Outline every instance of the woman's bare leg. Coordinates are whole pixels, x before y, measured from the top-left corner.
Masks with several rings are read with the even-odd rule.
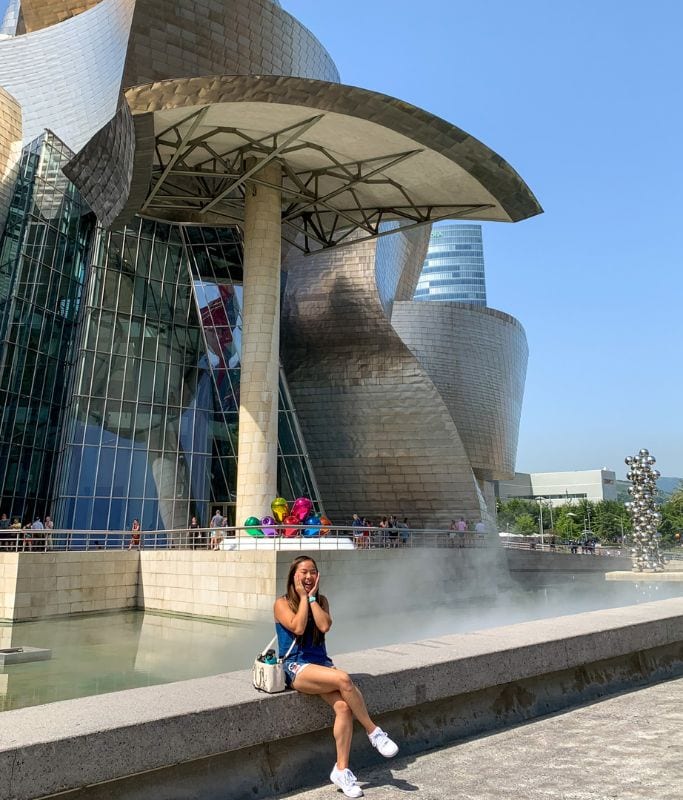
[[[336,691],[347,704],[355,717],[369,735],[377,727],[368,714],[363,696],[348,674],[343,671],[328,667],[313,664],[309,664],[293,681],[293,688],[301,693],[322,696]]]
[[[336,691],[321,695],[321,696],[327,703],[331,705],[335,712],[335,720],[333,730],[336,746],[336,765],[339,770],[343,770],[349,768],[349,759],[353,730],[353,715],[349,706],[342,698],[340,692]]]

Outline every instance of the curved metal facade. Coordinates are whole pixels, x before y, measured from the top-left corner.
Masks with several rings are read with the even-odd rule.
[[[76,152],[117,113],[121,89],[150,81],[211,75],[239,74],[290,75],[338,82],[339,74],[329,54],[309,30],[271,0],[208,0],[194,5],[190,16],[184,3],[154,0],[22,0],[22,13],[28,35],[19,35],[0,41],[0,85],[13,94],[24,107],[24,142],[29,142],[48,128]]]
[[[446,525],[456,512],[476,520],[486,515],[486,506],[474,476],[464,444],[450,412],[429,375],[399,337],[386,316],[377,291],[377,240],[305,258],[297,255],[287,260],[288,274],[283,311],[283,363],[325,506],[329,514],[346,519],[353,511],[374,518],[391,513],[409,517],[412,525]],[[425,244],[424,235],[416,241],[407,239],[393,265],[397,275],[423,261]],[[388,266],[380,267],[386,280]]]
[[[17,167],[20,155],[21,143],[22,119],[21,108],[18,102],[10,94],[0,87],[0,237],[2,236],[9,207],[13,188],[17,173]]]
[[[162,80],[218,75],[285,75],[339,82],[339,73],[330,56],[317,39],[296,19],[270,0],[205,0],[193,4],[192,13],[188,14],[184,4],[165,0],[137,0],[131,30],[130,43],[123,81],[124,88]]]
[[[453,162],[464,178],[449,182],[484,206],[492,195],[501,206],[495,218],[514,221],[540,212],[540,207],[518,174],[496,154],[461,130],[401,101],[341,84],[331,56],[310,32],[272,0],[23,0],[21,14],[13,14],[17,35],[0,41],[0,82],[24,108],[24,142],[52,130],[35,152],[25,151],[26,185],[50,185],[30,211],[16,206],[16,219],[47,239],[64,219],[64,249],[74,257],[62,263],[60,251],[29,251],[18,224],[7,271],[34,270],[44,278],[46,302],[40,307],[41,346],[50,358],[56,320],[66,319],[62,369],[42,407],[34,403],[39,423],[45,407],[59,423],[38,460],[40,428],[27,420],[23,449],[0,484],[6,503],[17,503],[23,473],[40,477],[36,493],[23,492],[25,513],[56,510],[57,522],[69,527],[119,528],[136,515],[149,527],[183,525],[189,514],[217,503],[227,511],[233,498],[239,362],[241,267],[239,235],[210,228],[194,229],[137,218],[127,229],[93,233],[83,198],[111,224],[133,214],[150,188],[155,140],[154,109],[191,104],[196,96],[213,103],[266,104],[266,115],[277,115],[277,103],[351,118],[337,129],[360,141],[362,126],[382,125],[398,137],[434,150],[437,164]],[[299,440],[296,421],[281,387],[279,482],[285,496],[316,493],[307,466],[307,448],[327,513],[342,522],[354,511],[373,517],[391,513],[409,517],[412,526],[445,525],[456,513],[471,519],[485,518],[493,501],[490,480],[513,472],[527,352],[523,329],[506,314],[448,304],[438,308],[410,302],[427,249],[429,226],[309,256],[290,255],[283,304],[282,360],[306,445]],[[9,448],[18,424],[9,414],[33,395],[19,380],[35,370],[12,374],[16,403],[0,410],[0,438]],[[2,217],[3,125],[18,109],[0,91],[0,224]],[[80,198],[60,168],[70,154],[57,138],[88,156],[68,173],[84,191]],[[36,317],[36,301],[14,293],[12,303]],[[86,264],[85,253],[92,237],[98,244]],[[421,224],[431,217],[398,216]],[[433,188],[423,169],[419,177]]]
[[[426,303],[417,301],[393,303],[392,323],[398,334],[430,376],[455,421],[475,473],[480,480],[507,479],[513,477],[528,355],[526,336],[519,322],[503,312],[454,302]]]
[[[58,24],[26,35],[0,40],[0,85],[13,94],[21,104],[24,114],[24,143],[33,140],[47,128],[53,132],[72,150],[79,150],[116,112],[130,26],[135,0],[104,0],[88,11]]]

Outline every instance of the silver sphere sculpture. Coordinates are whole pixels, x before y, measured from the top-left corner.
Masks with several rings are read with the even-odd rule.
[[[656,460],[647,449],[641,449],[637,455],[625,457],[625,462],[629,469],[626,476],[632,485],[627,489],[632,499],[626,505],[632,520],[633,534],[632,562],[634,572],[656,572],[663,571],[664,567],[656,536],[658,526],[662,518],[655,501],[656,491],[656,481],[660,476],[659,471],[653,468]]]

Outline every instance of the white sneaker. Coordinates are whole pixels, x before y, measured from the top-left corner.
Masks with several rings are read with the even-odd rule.
[[[348,797],[353,798],[363,797],[363,791],[357,783],[357,779],[350,769],[338,770],[336,763],[330,775],[331,782]]]
[[[377,749],[380,754],[386,758],[390,758],[394,756],[398,753],[399,748],[381,728],[377,727],[368,737],[373,747]]]

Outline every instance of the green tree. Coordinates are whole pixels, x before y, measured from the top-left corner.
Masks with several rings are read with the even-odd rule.
[[[505,501],[499,501],[497,507],[497,514],[498,526],[500,530],[516,531],[518,517],[524,515],[530,515],[535,520],[536,530],[538,530],[538,503],[532,500],[517,498],[512,498]]]
[[[514,526],[514,532],[522,534],[531,535],[539,532],[538,523],[538,518],[535,519],[530,513],[523,513],[516,518]]]

